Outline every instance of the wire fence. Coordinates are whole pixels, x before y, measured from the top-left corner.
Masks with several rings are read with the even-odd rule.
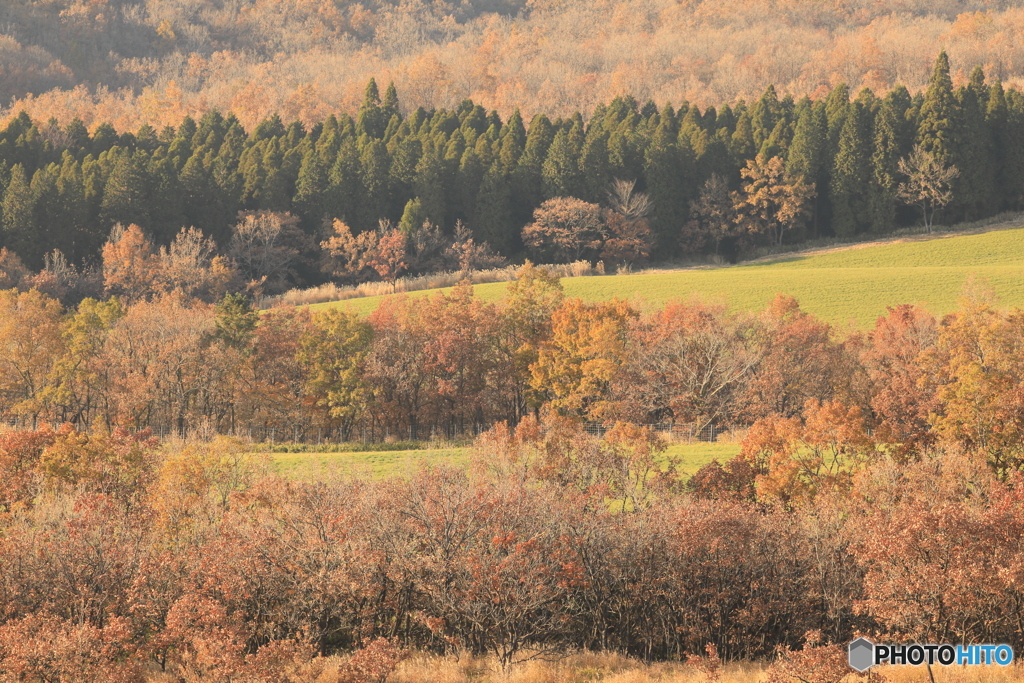
[[[679,424],[675,423],[656,423],[649,426],[658,432],[670,433],[674,441],[687,443],[702,442],[714,442],[725,430],[713,424],[700,427],[692,423]],[[611,427],[601,423],[587,423],[584,428],[590,435],[603,436]]]
[[[359,425],[353,428],[343,437],[338,430],[330,430],[308,425],[296,425],[288,427],[268,426],[248,426],[236,431],[232,435],[253,443],[278,443],[283,442],[317,444],[355,440],[363,443],[380,442],[392,440],[453,440],[474,438],[486,430],[487,425],[472,423],[467,425],[423,426],[415,428],[408,426],[397,428]],[[700,427],[692,423],[657,423],[649,425],[656,431],[671,434],[673,441],[682,443],[715,442],[725,430],[713,424]],[[208,424],[193,425],[186,435],[168,426],[151,427],[151,433],[160,439],[186,437],[209,440],[219,433]],[[1,423],[14,430],[34,430],[47,426],[56,431],[62,423],[19,417],[5,420]],[[588,423],[583,426],[587,433],[600,437],[604,436],[611,427],[602,423]],[[78,425],[78,431],[91,431]]]

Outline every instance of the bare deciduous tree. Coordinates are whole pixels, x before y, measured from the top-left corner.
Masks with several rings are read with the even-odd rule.
[[[353,282],[365,280],[366,271],[370,268],[369,263],[376,248],[379,237],[377,231],[364,231],[356,236],[345,222],[335,219],[332,226],[333,235],[320,243],[324,253],[323,270],[334,277]]]
[[[636,180],[626,181],[616,178],[612,183],[607,195],[609,208],[627,219],[633,220],[646,218],[653,209],[653,204],[648,194],[635,192]]]
[[[292,243],[294,233],[300,232],[297,218],[288,213],[274,212],[245,213],[234,227],[230,247],[230,254],[247,280],[262,283],[267,293],[277,293],[285,288],[287,279],[294,276],[293,265],[299,260],[299,251]]]
[[[202,231],[194,227],[182,228],[172,243],[167,247],[161,247],[157,260],[158,270],[156,277],[158,286],[166,291],[180,290],[189,296],[198,298],[211,302],[219,299],[230,289],[237,274],[228,259],[216,255],[216,244],[212,239],[205,236]]]
[[[608,209],[603,213],[607,233],[600,256],[628,268],[635,263],[644,263],[650,255],[653,239],[647,217],[654,208],[648,194],[635,192],[635,181],[624,181],[616,178],[607,193]]]
[[[952,181],[959,176],[959,169],[954,165],[946,165],[934,155],[926,151],[919,145],[915,145],[910,155],[898,161],[898,171],[907,177],[907,181],[900,183],[896,194],[908,204],[915,204],[921,208],[926,231],[931,233],[936,211],[950,202],[953,196]]]
[[[455,263],[461,272],[466,273],[476,270],[501,267],[505,264],[506,259],[493,251],[487,242],[476,243],[469,228],[461,221],[457,221],[455,227],[455,240],[446,251],[446,258]]]
[[[710,244],[714,244],[714,254],[718,254],[723,241],[738,236],[741,230],[736,220],[736,212],[726,180],[718,174],[712,174],[704,184],[698,198],[690,204],[690,219],[682,228],[681,239],[683,248],[690,252],[699,252]]]

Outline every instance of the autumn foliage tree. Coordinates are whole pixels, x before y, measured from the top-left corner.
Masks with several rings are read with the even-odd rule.
[[[599,206],[571,197],[557,197],[546,201],[534,211],[533,222],[523,228],[523,243],[543,254],[549,254],[568,260],[579,260],[599,248],[606,233],[606,228],[602,220]]]
[[[747,166],[740,171],[743,181],[741,191],[735,195],[734,202],[738,223],[745,232],[756,236],[765,235],[771,245],[781,245],[785,236],[801,227],[809,214],[809,202],[816,190],[802,178],[791,178],[785,172],[783,158],[776,156],[769,159],[759,156],[747,162]]]
[[[552,338],[540,347],[537,360],[531,367],[533,389],[546,395],[549,405],[561,414],[600,419],[611,412],[611,386],[619,368],[627,357],[629,325],[638,315],[626,302],[619,300],[588,305],[579,299],[567,299],[552,314]]]

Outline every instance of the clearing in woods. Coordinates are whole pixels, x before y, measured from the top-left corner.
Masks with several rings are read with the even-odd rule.
[[[300,480],[322,479],[333,474],[344,475],[361,475],[379,479],[410,474],[423,463],[465,466],[469,464],[471,447],[452,447],[448,448],[377,452],[295,453],[275,453],[270,455],[272,465],[279,474],[288,478]],[[739,453],[739,444],[734,442],[696,442],[691,444],[674,444],[666,451],[666,457],[675,460],[682,474],[690,476],[704,465],[716,459],[723,463]]]

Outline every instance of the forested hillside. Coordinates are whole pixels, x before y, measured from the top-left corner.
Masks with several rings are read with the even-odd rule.
[[[311,126],[273,116],[248,131],[234,115],[212,112],[159,130],[147,125],[129,133],[104,124],[91,133],[80,121],[43,123],[19,114],[0,135],[0,185],[3,189],[1,243],[33,272],[45,268],[58,280],[76,276],[100,258],[159,257],[168,268],[218,268],[224,282],[210,291],[240,290],[246,282],[268,295],[305,282],[392,280],[400,273],[480,268],[501,261],[497,256],[551,260],[604,259],[611,266],[682,254],[736,256],[759,245],[783,245],[811,237],[886,234],[899,227],[935,220],[972,220],[1022,206],[1024,187],[1024,96],[974,69],[968,82],[954,89],[946,55],[940,54],[927,90],[915,95],[898,86],[881,99],[866,88],[855,95],[842,83],[819,99],[782,97],[771,86],[754,102],[703,108],[617,98],[587,114],[559,118],[538,114],[527,124],[517,111],[507,118],[467,100],[454,109],[403,111],[397,88],[368,84],[357,116],[333,115]],[[130,232],[138,244],[119,241]]]
[[[869,0],[648,0],[569,2],[562,0],[453,0],[392,2],[387,0],[205,0],[8,0],[0,5],[0,108],[18,97],[12,115],[26,107],[34,118],[82,119],[90,129],[106,121],[121,129],[179,124],[185,113],[197,118],[212,108],[234,111],[247,130],[275,112],[310,126],[337,111],[356,112],[368,77],[395,82],[411,107],[452,108],[467,97],[508,117],[517,106],[528,119],[538,112],[565,117],[630,92],[639,99],[710,106],[742,98],[755,99],[769,82],[782,93],[819,95],[843,81],[855,92],[866,86],[882,94],[899,82],[914,91],[925,86],[935,53],[944,46],[955,56],[954,79],[962,84],[975,64],[1014,86],[1024,77],[1024,9],[1009,0],[900,0],[892,3]]]

